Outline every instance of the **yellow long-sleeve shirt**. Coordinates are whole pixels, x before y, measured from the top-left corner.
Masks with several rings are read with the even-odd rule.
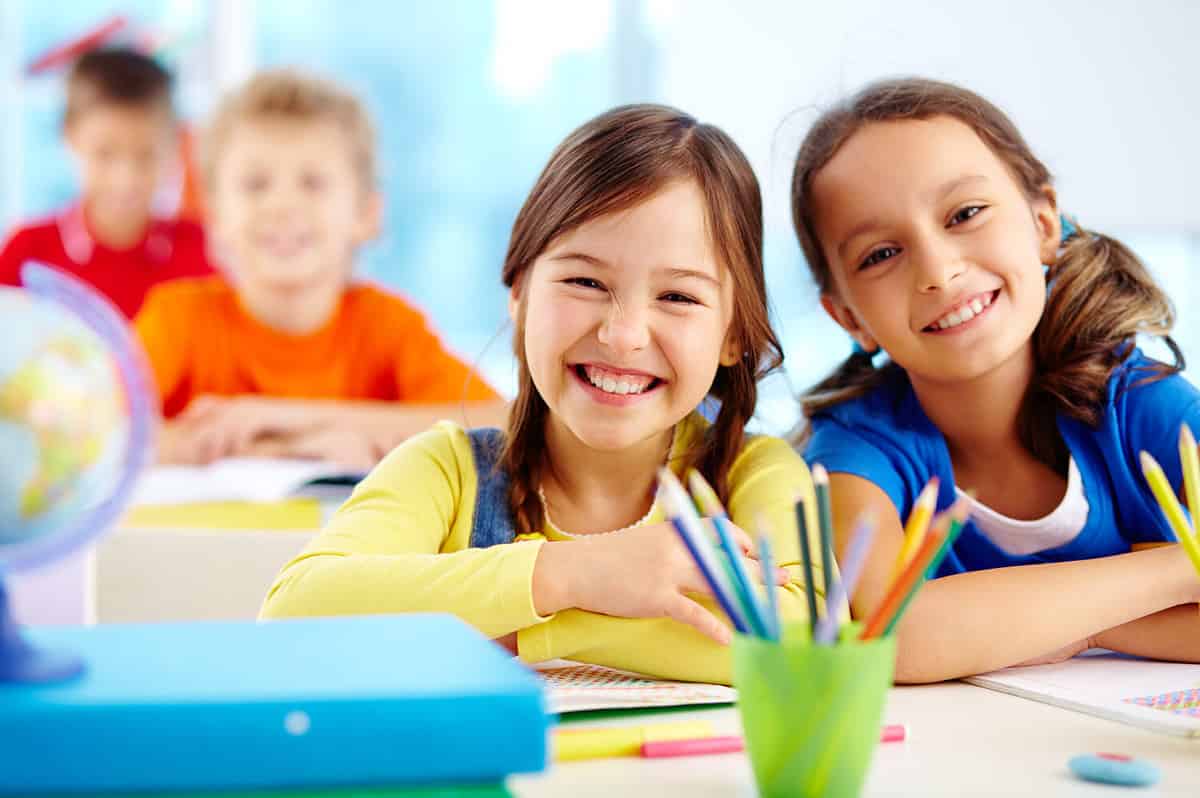
[[[398,447],[364,480],[317,538],[282,570],[269,592],[260,615],[264,618],[316,615],[421,612],[452,612],[493,639],[517,631],[519,656],[528,663],[564,657],[674,679],[727,683],[732,680],[730,651],[688,626],[667,618],[629,619],[570,609],[546,617],[536,613],[532,596],[532,575],[541,544],[572,537],[547,522],[542,532],[483,549],[469,548],[478,482],[471,447],[464,428],[450,422],[443,422]],[[819,552],[811,477],[802,459],[782,440],[769,437],[750,437],[730,468],[728,509],[733,523],[753,534],[760,516],[770,525],[774,554],[793,579],[780,590],[780,614],[787,620],[807,618],[794,511],[795,497],[806,496],[813,553]],[[678,426],[670,460],[675,463],[707,423],[695,413]],[[657,505],[642,523],[659,523],[666,520]],[[818,590],[823,582],[818,562],[815,579]],[[699,599],[724,619],[710,599]]]

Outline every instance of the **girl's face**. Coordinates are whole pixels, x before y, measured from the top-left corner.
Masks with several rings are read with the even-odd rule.
[[[1046,285],[1042,263],[1052,263],[1060,240],[1055,194],[1048,185],[1035,200],[1027,197],[1007,168],[970,127],[951,117],[875,123],[858,130],[814,177],[812,187],[818,239],[832,271],[834,292],[821,298],[825,309],[868,351],[880,347],[913,377],[942,383],[973,379],[1029,353],[1031,338],[1045,305]]]
[[[640,205],[591,220],[554,240],[534,262],[511,295],[510,310],[515,319],[524,300],[523,352],[535,386],[551,411],[551,419],[588,447],[606,451],[618,451],[667,432],[698,405],[709,392],[719,364],[732,365],[740,353],[729,337],[732,314],[732,287],[712,248],[706,226],[704,197],[694,182],[682,181],[670,184]]]

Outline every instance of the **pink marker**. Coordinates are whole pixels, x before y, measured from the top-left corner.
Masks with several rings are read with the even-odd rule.
[[[744,750],[743,738],[736,736],[715,736],[711,737],[646,742],[641,745],[641,756],[645,758],[662,758],[738,752]],[[881,729],[880,743],[903,742],[907,737],[907,726],[903,724],[888,724]]]
[[[713,736],[715,737],[649,742],[642,743],[641,756],[647,758],[660,758],[699,755],[738,752],[744,749],[743,738],[736,736]]]

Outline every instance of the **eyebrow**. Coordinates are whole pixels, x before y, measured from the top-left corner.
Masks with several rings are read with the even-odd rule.
[[[671,267],[660,270],[673,279],[697,279],[709,283],[719,289],[720,281],[711,275],[698,270],[679,267]],[[554,261],[579,260],[601,269],[610,269],[611,265],[603,260],[581,252],[568,251],[550,257]]]
[[[927,195],[933,201],[939,200],[943,198],[966,185],[987,181],[987,176],[975,174],[956,177],[931,190]],[[882,226],[882,223],[878,217],[870,217],[854,227],[842,240],[837,249],[839,257],[844,257],[846,248],[852,240],[865,233]]]

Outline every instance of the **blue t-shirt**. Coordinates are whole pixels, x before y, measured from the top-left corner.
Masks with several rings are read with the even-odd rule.
[[[1183,421],[1200,434],[1200,392],[1179,374],[1145,383],[1156,363],[1136,348],[1111,376],[1100,422],[1095,428],[1059,414],[1056,421],[1068,449],[1077,464],[1089,506],[1087,522],[1075,538],[1061,546],[1027,555],[1007,554],[969,521],[936,576],[1014,565],[1079,560],[1129,552],[1132,543],[1176,540],[1142,476],[1138,453],[1147,451],[1160,463],[1178,494],[1182,480],[1177,440]],[[940,479],[938,511],[948,508],[956,500],[952,464],[944,437],[921,408],[905,372],[897,368],[893,377],[867,395],[825,409],[812,418],[813,434],[804,454],[809,463],[821,463],[830,471],[855,475],[874,483],[890,497],[903,519],[907,517],[921,489],[933,475]]]

